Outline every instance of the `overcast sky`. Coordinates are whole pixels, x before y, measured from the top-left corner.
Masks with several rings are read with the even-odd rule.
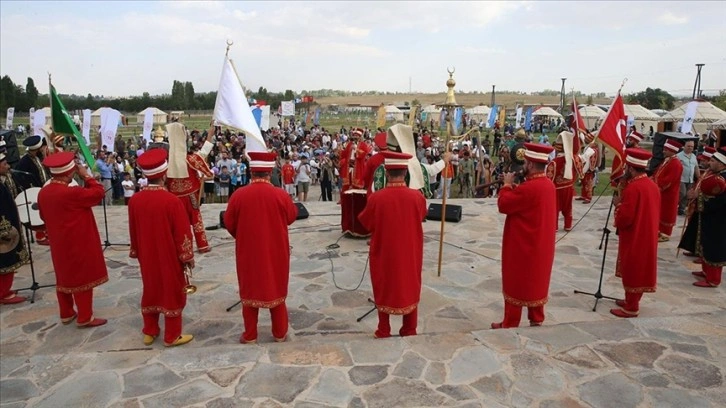
[[[269,91],[329,89],[399,91],[444,92],[448,65],[456,68],[457,89],[489,91],[494,83],[498,90],[532,91],[561,88],[560,77],[568,77],[567,86],[586,93],[605,92],[612,95],[627,76],[626,94],[657,86],[675,94],[691,94],[698,64],[703,62],[702,89],[711,94],[726,88],[726,1],[612,2],[573,1],[563,2],[380,2],[364,1],[342,2],[86,2],[1,1],[0,6],[0,73],[23,85],[30,75],[42,92],[46,92],[47,71],[52,73],[54,86],[62,93],[121,96],[170,93],[173,79],[193,82],[196,92],[217,90],[227,38],[235,42],[230,52],[244,86],[255,90],[264,85]]]

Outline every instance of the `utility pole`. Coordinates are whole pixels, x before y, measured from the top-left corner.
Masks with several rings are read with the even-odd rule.
[[[565,82],[567,78],[561,78],[562,82],[561,92],[560,99],[559,113],[562,114],[564,113],[565,99]]]
[[[412,82],[411,76],[409,76],[409,94],[412,93],[412,85],[410,84],[412,84],[411,80]]]
[[[491,106],[492,108],[495,104],[495,85],[492,85],[492,91],[491,102]]]
[[[696,79],[694,85],[693,94],[692,99],[700,98],[702,96],[701,93],[701,73],[702,67],[706,64],[700,63],[696,63],[698,64],[695,64],[697,68],[697,72]]]

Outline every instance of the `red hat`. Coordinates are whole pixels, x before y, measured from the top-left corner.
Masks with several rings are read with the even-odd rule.
[[[554,151],[553,147],[548,145],[533,143],[524,143],[525,151],[524,153],[526,160],[539,163],[548,163],[550,154]]]
[[[710,160],[710,159],[717,150],[715,148],[708,146],[707,145],[702,153],[702,154],[697,156],[698,161],[704,161],[706,162]]]
[[[639,143],[643,140],[643,135],[640,133],[636,131],[632,131],[628,136],[634,139]]]
[[[386,132],[382,132],[375,135],[374,140],[375,145],[381,150],[385,150],[388,148],[387,143],[387,134]]]
[[[275,166],[276,154],[273,152],[249,152],[248,154],[250,157],[250,164],[249,162],[251,172],[271,172]]]
[[[680,142],[676,140],[672,139],[669,139],[665,142],[664,147],[666,149],[668,149],[676,153],[677,153],[683,148],[683,144]]]
[[[60,152],[58,153],[52,154],[45,158],[42,164],[50,169],[51,174],[54,176],[61,176],[71,174],[76,170],[75,156],[73,152]]]
[[[164,149],[151,149],[138,157],[137,164],[145,176],[149,179],[157,179],[163,177],[166,173],[168,167],[167,156],[167,151]]]
[[[642,149],[638,148],[629,148],[625,150],[626,156],[626,163],[632,167],[640,169],[646,169],[648,165],[648,161],[652,158],[652,153]]]
[[[362,137],[364,133],[364,130],[360,128],[352,128],[350,134],[351,132],[351,137]]]
[[[400,153],[386,150],[379,153],[383,155],[384,159],[384,165],[386,169],[407,169],[409,161],[413,156],[409,154],[405,153]]]
[[[725,165],[726,165],[726,147],[721,146],[723,147],[718,148],[716,152],[714,152],[712,158],[720,162]]]
[[[707,177],[702,180],[699,189],[705,194],[709,196],[714,196],[722,194],[726,189],[726,181],[721,177]]]

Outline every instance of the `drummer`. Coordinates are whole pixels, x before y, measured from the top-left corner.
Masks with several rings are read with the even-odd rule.
[[[0,304],[5,305],[23,303],[27,298],[18,295],[11,289],[16,271],[29,260],[29,255],[25,246],[16,205],[14,199],[18,192],[18,187],[10,171],[10,167],[7,161],[4,141],[0,141]]]
[[[28,176],[19,178],[19,183],[22,191],[33,187],[42,188],[50,178],[47,170],[42,163],[43,158],[47,156],[48,150],[46,139],[36,135],[27,138],[22,142],[26,149],[26,154],[22,156],[15,168],[30,175]],[[40,245],[49,245],[46,228],[42,227],[34,228],[36,241]]]

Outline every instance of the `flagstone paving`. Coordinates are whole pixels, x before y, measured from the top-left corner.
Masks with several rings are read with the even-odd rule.
[[[239,345],[242,326],[234,264],[234,240],[222,229],[207,232],[214,250],[197,257],[193,280],[199,291],[189,297],[184,316],[184,331],[195,335],[194,342],[179,348],[164,348],[162,344],[142,345],[140,303],[141,282],[137,265],[123,245],[113,245],[105,251],[111,281],[95,290],[95,316],[110,319],[106,326],[81,330],[59,324],[55,294],[51,287],[36,291],[36,302],[0,308],[0,407],[74,407],[408,407],[431,406],[474,407],[726,407],[726,303],[724,289],[693,288],[691,272],[699,268],[688,258],[675,256],[679,230],[670,242],[659,245],[659,292],[644,295],[639,319],[620,320],[608,314],[614,302],[603,299],[593,313],[594,298],[572,290],[596,291],[603,251],[598,249],[610,202],[604,197],[591,206],[574,203],[575,218],[580,220],[571,233],[559,232],[545,326],[491,331],[488,324],[501,319],[500,246],[504,216],[497,213],[495,199],[448,201],[464,207],[461,223],[447,223],[440,278],[437,274],[440,222],[425,222],[424,283],[419,315],[419,336],[373,340],[376,313],[356,321],[371,309],[366,240],[340,238],[339,207],[332,203],[308,202],[310,218],[295,222],[290,229],[291,261],[289,342],[275,343],[270,332],[269,313],[261,313],[258,345]],[[617,250],[617,235],[609,237],[602,294],[621,298],[622,286],[613,273]],[[125,207],[108,208],[110,243],[128,243]],[[47,247],[32,246],[38,283],[55,283]],[[205,225],[215,226],[224,205],[204,205]],[[16,287],[30,287],[30,267],[24,267],[16,277]],[[95,210],[102,241],[107,241],[101,208]],[[79,244],[94,245],[89,237],[78,237]]]

